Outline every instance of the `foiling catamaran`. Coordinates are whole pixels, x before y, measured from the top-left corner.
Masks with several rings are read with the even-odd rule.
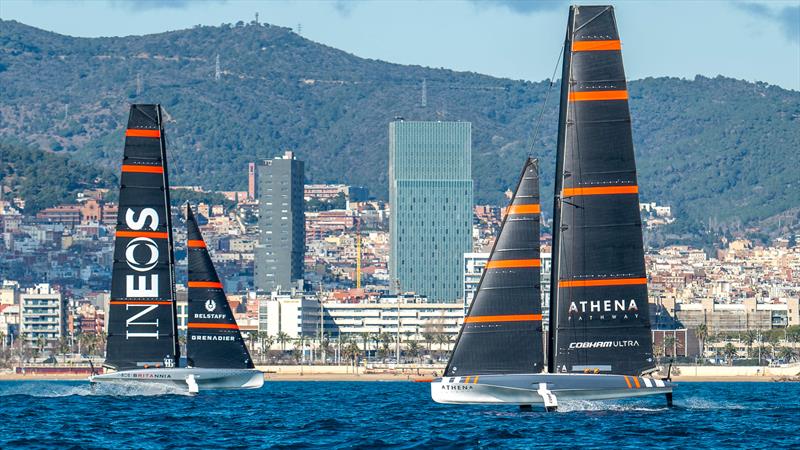
[[[180,357],[175,286],[173,243],[165,139],[160,105],[133,105],[130,109],[122,168],[118,218],[115,241],[108,333],[105,366],[111,372],[90,376],[90,382],[130,382],[157,383],[185,387],[194,394],[201,389],[230,389],[257,388],[263,385],[263,373],[255,369],[231,310],[191,210],[187,204],[188,248],[188,289],[187,358],[182,361]]]
[[[627,91],[614,12],[611,6],[571,6],[563,61],[555,189],[549,328],[544,346],[540,290],[539,228],[540,222],[538,161],[528,158],[443,376],[432,381],[432,398],[439,403],[476,404],[515,404],[526,410],[541,404],[549,411],[557,408],[558,400],[602,400],[665,394],[668,405],[672,403],[672,382],[643,375],[657,371],[653,356],[638,192]],[[548,350],[545,367],[544,348]]]

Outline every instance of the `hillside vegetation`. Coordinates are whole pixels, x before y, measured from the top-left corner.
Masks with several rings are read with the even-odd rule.
[[[167,111],[171,178],[175,184],[200,184],[209,189],[246,189],[246,163],[294,149],[305,162],[308,182],[341,182],[367,186],[375,197],[387,198],[388,122],[398,116],[415,120],[466,120],[473,123],[473,174],[476,184],[476,203],[503,203],[503,192],[511,185],[528,150],[530,135],[550,83],[507,80],[471,73],[394,64],[361,58],[305,39],[288,29],[265,25],[202,27],[153,35],[116,38],[73,38],[40,30],[12,21],[1,21],[0,32],[0,139],[14,139],[115,172],[121,157],[123,132],[129,103],[161,102]],[[800,170],[797,163],[800,144],[800,92],[720,77],[691,80],[660,78],[631,81],[630,86],[634,136],[640,172],[642,199],[672,205],[684,223],[750,224],[800,206]],[[545,211],[550,208],[554,163],[558,85],[553,88],[533,154],[541,159]],[[426,80],[427,106],[421,106],[421,81]],[[221,77],[215,80],[215,56],[220,56]]]

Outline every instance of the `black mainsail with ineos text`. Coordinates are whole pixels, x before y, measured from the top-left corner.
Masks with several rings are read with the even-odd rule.
[[[164,133],[160,105],[132,105],[129,116],[121,174],[118,217],[115,238],[106,358],[105,365],[116,370],[177,366],[180,355],[177,337],[172,230]]]

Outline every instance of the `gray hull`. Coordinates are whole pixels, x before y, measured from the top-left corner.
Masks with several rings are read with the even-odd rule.
[[[670,382],[658,379],[617,375],[571,374],[514,374],[512,375],[484,375],[436,378],[431,384],[431,393],[433,400],[439,403],[458,404],[501,404],[524,405],[545,405],[545,396],[552,395],[558,400],[604,400],[646,396],[671,393],[673,386]]]
[[[93,375],[88,379],[93,383],[145,383],[150,384],[154,383],[181,387],[190,390],[193,381],[200,390],[219,389],[254,389],[259,388],[263,385],[264,379],[263,373],[255,369],[225,369],[203,368],[158,368],[156,369],[141,369],[121,371],[98,375]]]

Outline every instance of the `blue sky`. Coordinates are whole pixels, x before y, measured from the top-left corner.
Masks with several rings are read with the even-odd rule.
[[[255,11],[260,13],[260,21],[297,29],[301,24],[304,37],[360,56],[394,62],[477,72],[516,79],[541,80],[550,77],[563,39],[569,2],[558,0],[465,0],[419,1],[414,0],[340,1],[170,0],[0,0],[0,18],[16,20],[44,29],[75,36],[112,36],[145,34],[192,27],[197,24],[211,25],[253,20]],[[722,75],[753,81],[758,80],[800,91],[800,0],[777,0],[765,2],[720,0],[716,1],[614,1],[623,45],[627,75],[632,79],[654,76],[694,77],[697,73],[708,76]]]

